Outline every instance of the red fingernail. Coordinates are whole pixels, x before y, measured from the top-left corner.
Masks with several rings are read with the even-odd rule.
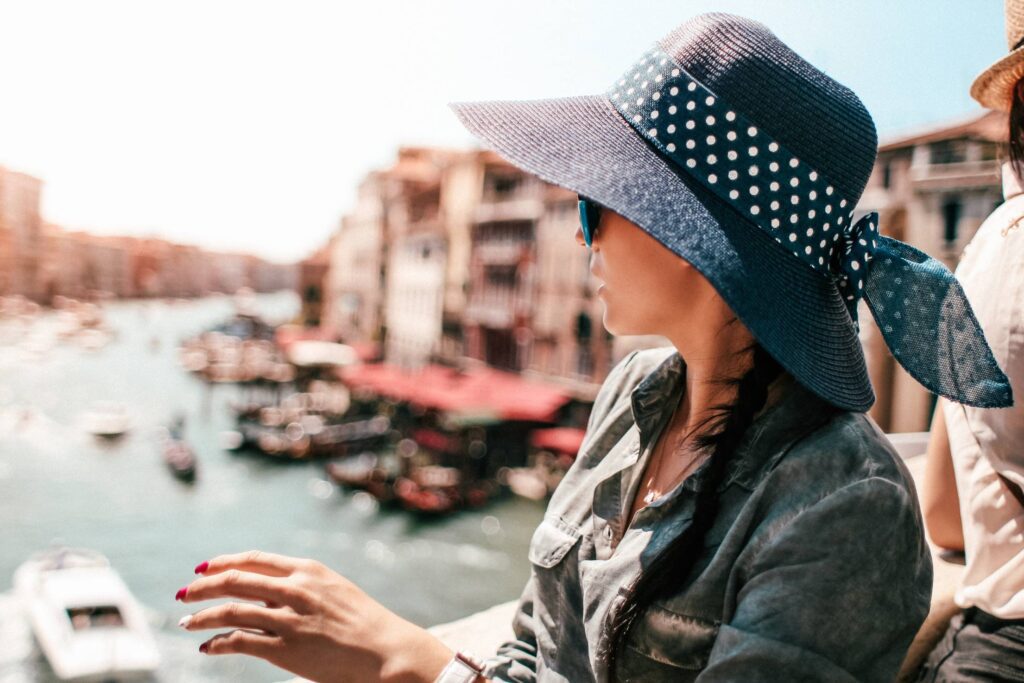
[[[175,596],[175,600],[179,601],[184,599],[187,593],[187,586],[178,590]]]
[[[209,562],[205,561],[195,567],[194,572],[197,574],[202,574],[207,570],[209,566]]]
[[[209,643],[207,642],[203,642],[199,647],[199,651],[202,653],[207,653],[209,648]]]

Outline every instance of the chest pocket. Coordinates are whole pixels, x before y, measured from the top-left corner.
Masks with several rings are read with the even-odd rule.
[[[536,566],[547,569],[552,568],[564,559],[569,550],[575,546],[581,535],[579,528],[572,526],[557,519],[544,518],[535,531],[531,539],[528,555],[530,561]]]
[[[669,668],[698,671],[705,667],[718,633],[720,623],[691,616],[676,613],[654,604],[648,608],[640,618],[628,642],[627,650],[632,650],[634,655],[641,655],[659,665],[651,668]]]

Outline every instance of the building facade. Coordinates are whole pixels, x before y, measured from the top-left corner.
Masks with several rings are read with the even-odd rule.
[[[41,192],[43,184],[41,180],[27,174],[0,167],[0,295],[19,294],[38,301],[42,299],[43,293],[41,276],[43,249],[46,243],[40,209]]]
[[[878,211],[881,233],[915,246],[955,270],[962,252],[987,216],[1002,202],[1000,163],[1006,156],[1001,146],[1008,136],[1005,114],[987,112],[966,120],[935,127],[883,142],[873,172],[858,207],[861,211]],[[924,431],[928,429],[936,398],[922,387],[898,365],[889,352],[869,312],[864,308],[859,317],[869,370],[877,398],[871,414],[886,432]]]
[[[390,362],[406,367],[420,367],[437,359],[441,346],[446,264],[448,260],[446,232],[441,219],[441,180],[444,170],[458,154],[439,149],[412,147],[400,149],[396,164],[386,172],[389,199],[386,203],[386,223],[387,261],[385,266],[384,357]]]
[[[338,337],[352,343],[380,343],[383,329],[386,248],[384,236],[385,230],[385,207],[387,183],[380,172],[372,172],[362,181],[357,191],[356,203],[351,213],[343,217],[330,251],[328,272],[325,281],[324,324]]]
[[[576,195],[520,171],[491,152],[479,150],[457,151],[418,147],[401,149],[393,167],[372,173],[363,181],[354,211],[343,218],[332,248],[325,321],[342,339],[355,343],[369,339],[383,342],[385,360],[411,368],[434,362],[455,365],[475,362],[506,370],[531,374],[567,384],[581,396],[593,396],[613,363],[632,348],[666,343],[662,338],[612,339],[601,323],[603,306],[596,297],[596,285],[589,271],[589,254],[574,241],[577,222]]]

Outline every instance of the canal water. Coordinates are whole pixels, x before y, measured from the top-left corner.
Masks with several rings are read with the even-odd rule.
[[[164,660],[157,681],[243,681],[256,683],[287,680],[290,675],[265,663],[245,657],[205,657],[196,648],[209,635],[184,633],[175,624],[189,609],[173,600],[174,592],[193,578],[192,567],[213,555],[255,548],[319,560],[348,577],[393,611],[423,626],[449,621],[518,596],[530,570],[526,556],[529,538],[543,515],[543,505],[510,497],[482,509],[439,520],[421,520],[398,511],[376,509],[369,498],[343,493],[326,480],[322,463],[278,463],[250,454],[231,454],[220,449],[219,434],[232,425],[228,405],[242,393],[230,385],[208,386],[178,367],[177,343],[232,316],[234,303],[226,296],[185,302],[120,302],[105,306],[106,320],[117,336],[99,350],[56,338],[57,315],[43,312],[33,323],[0,321],[0,683],[34,683],[54,680],[10,591],[13,572],[32,553],[57,543],[104,552],[147,611]],[[177,414],[186,415],[186,435],[199,457],[199,475],[193,486],[174,480],[160,458],[158,432]],[[119,441],[101,443],[83,430],[80,417],[93,403],[107,399],[128,404],[134,429]],[[299,302],[289,293],[257,297],[256,308],[271,321],[284,321],[296,313]]]

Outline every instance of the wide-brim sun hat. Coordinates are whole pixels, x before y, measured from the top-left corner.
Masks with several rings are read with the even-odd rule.
[[[805,387],[840,408],[865,412],[874,401],[856,321],[857,302],[865,296],[895,358],[930,390],[971,405],[1010,405],[1009,383],[996,364],[958,284],[944,267],[917,250],[879,235],[874,214],[854,220],[853,210],[872,172],[878,142],[872,119],[856,95],[799,57],[761,23],[728,14],[705,14],[683,23],[641,56],[604,94],[543,100],[460,103],[451,105],[466,127],[506,160],[550,183],[570,189],[625,217],[703,273],[762,346]]]
[[[1012,102],[1014,85],[1024,76],[1024,0],[1006,0],[1004,7],[1007,44],[1009,53],[990,66],[977,76],[970,89],[971,96],[983,106],[1008,113]]]

